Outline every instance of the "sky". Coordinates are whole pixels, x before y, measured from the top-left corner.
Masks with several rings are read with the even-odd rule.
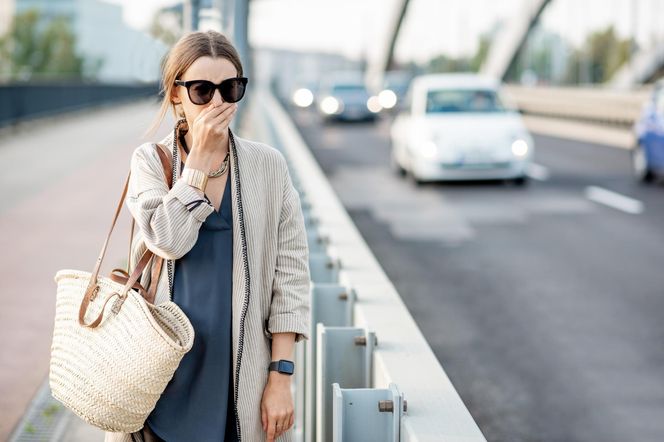
[[[385,41],[395,0],[251,0],[250,5],[250,39],[253,45],[301,50],[317,50],[337,52],[356,58],[368,51],[370,57],[378,53]],[[411,0],[395,51],[396,60],[412,59],[420,62],[441,53],[453,56],[466,55],[474,53],[480,35],[490,29],[496,21],[503,20],[519,8],[524,0]],[[657,22],[664,12],[664,0],[555,0],[548,6],[541,19],[545,27],[564,34],[574,44],[580,44],[588,32],[613,24],[622,36],[631,34],[635,16],[638,30],[637,37],[641,43],[649,43],[655,33],[660,40],[664,39],[664,27]],[[123,16],[129,25],[138,28],[145,28],[158,8],[178,3],[172,0],[105,0],[109,2],[124,5]]]

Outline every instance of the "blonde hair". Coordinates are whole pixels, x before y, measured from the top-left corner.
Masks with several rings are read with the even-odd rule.
[[[175,118],[179,119],[184,117],[181,108],[171,101],[172,92],[175,85],[174,81],[179,78],[193,63],[197,59],[202,56],[219,57],[227,59],[235,66],[238,76],[243,76],[242,64],[237,50],[225,35],[213,30],[195,31],[184,34],[172,47],[162,59],[161,68],[162,73],[160,93],[163,97],[159,111],[154,121],[142,136],[147,137],[153,134],[160,125],[167,111],[171,109]]]

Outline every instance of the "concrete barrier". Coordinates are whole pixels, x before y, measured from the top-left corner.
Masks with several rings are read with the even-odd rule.
[[[652,88],[648,86],[632,91],[620,91],[603,88],[577,87],[532,87],[512,85],[505,85],[504,90],[514,101],[524,114],[548,117],[630,128],[639,116]]]

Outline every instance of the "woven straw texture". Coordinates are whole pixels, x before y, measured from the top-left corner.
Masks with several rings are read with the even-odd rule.
[[[79,309],[91,276],[89,272],[67,269],[56,272],[57,293],[55,322],[51,350],[49,381],[52,395],[88,423],[104,430],[115,432],[134,432],[140,430],[185,354],[193,347],[194,329],[186,316],[176,304],[170,301],[156,305],[149,304],[135,290],[131,290],[117,314],[111,311],[117,296],[107,304],[102,322],[95,328],[84,327],[78,323]],[[90,323],[99,313],[106,298],[114,292],[121,293],[123,286],[99,274],[98,279],[99,290],[86,313],[85,322]]]

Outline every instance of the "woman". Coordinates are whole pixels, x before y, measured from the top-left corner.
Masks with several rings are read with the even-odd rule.
[[[180,306],[195,327],[194,347],[186,354],[141,431],[132,434],[106,432],[106,441],[264,441],[291,442],[294,409],[288,365],[293,361],[295,343],[309,338],[309,277],[307,237],[298,193],[292,183],[285,158],[278,150],[266,144],[238,137],[228,128],[245,88],[239,56],[229,41],[216,31],[186,33],[172,48],[163,63],[164,98],[158,123],[170,107],[179,118],[172,132],[158,144],[144,143],[135,150],[131,159],[131,175],[126,202],[139,228],[131,260],[134,264],[147,247],[163,260],[154,304],[172,300]],[[171,160],[174,182],[169,189],[157,149],[161,147]],[[140,281],[147,288],[151,273],[145,270]]]

